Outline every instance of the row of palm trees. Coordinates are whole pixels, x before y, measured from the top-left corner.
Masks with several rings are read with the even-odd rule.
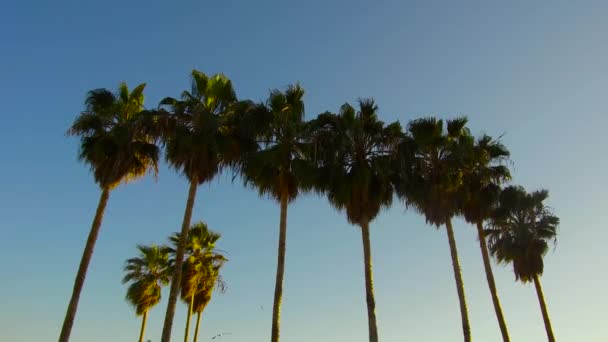
[[[198,341],[201,314],[210,301],[214,290],[224,293],[225,285],[219,271],[227,260],[224,255],[214,248],[221,235],[208,229],[207,225],[201,221],[191,225],[186,241],[186,256],[182,268],[182,277],[180,287],[180,297],[188,306],[184,341],[188,342],[191,318],[193,313],[197,314],[196,324],[193,341]],[[147,316],[150,309],[160,302],[161,296],[161,287],[169,284],[175,260],[175,248],[162,245],[154,245],[148,246],[138,245],[139,256],[127,260],[124,267],[125,275],[122,283],[130,283],[127,292],[126,299],[135,308],[137,316],[142,316],[142,321],[139,338],[139,342],[143,342],[144,338]],[[174,247],[178,245],[180,238],[180,233],[174,233],[169,239]]]
[[[543,271],[542,257],[547,251],[549,242],[555,238],[558,220],[542,202],[548,197],[545,190],[528,194],[523,188],[503,185],[511,179],[508,167],[510,153],[497,139],[484,135],[476,139],[468,130],[466,117],[445,121],[430,117],[410,121],[404,130],[399,122],[387,124],[378,119],[378,107],[372,99],[361,99],[356,106],[344,104],[337,113],[326,112],[309,121],[304,120],[304,91],[297,83],[282,90],[272,90],[264,103],[238,99],[230,80],[221,74],[210,77],[194,69],[190,90],[182,93],[180,98],[164,98],[157,109],[145,110],[143,104],[143,84],[130,91],[123,83],[116,94],[104,89],[93,90],[87,95],[85,111],[77,117],[68,133],[81,137],[80,159],[89,164],[102,193],[77,276],[59,341],[68,341],[82,287],[110,191],[121,182],[128,182],[143,175],[149,170],[156,172],[162,145],[167,162],[190,182],[181,231],[175,250],[174,265],[162,337],[163,342],[169,342],[177,298],[179,294],[188,233],[198,186],[211,180],[223,170],[228,170],[262,195],[275,199],[280,205],[279,241],[271,336],[271,342],[278,342],[280,334],[280,315],[287,235],[287,213],[289,205],[300,193],[312,191],[325,195],[333,207],[346,214],[348,222],[360,227],[363,245],[366,297],[370,342],[378,342],[371,256],[370,225],[382,209],[391,205],[394,198],[423,215],[429,224],[446,228],[460,308],[464,340],[471,341],[471,333],[464,287],[452,224],[454,217],[462,217],[477,228],[482,257],[497,318],[504,341],[509,341],[509,335],[498,297],[490,263],[490,252],[500,261],[513,263],[517,281],[534,281],[538,293],[549,341],[554,340],[538,277]]]

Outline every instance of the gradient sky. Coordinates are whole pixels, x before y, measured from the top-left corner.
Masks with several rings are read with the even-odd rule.
[[[375,97],[384,121],[407,121],[428,114],[446,118],[467,114],[472,132],[500,136],[512,152],[514,182],[530,189],[545,187],[551,191],[548,203],[562,220],[557,247],[547,254],[542,280],[556,336],[561,341],[607,341],[608,276],[606,272],[607,164],[605,131],[608,123],[608,2],[604,1],[272,1],[67,1],[7,0],[0,7],[0,99],[2,104],[0,182],[0,341],[51,341],[57,338],[99,193],[86,167],[76,161],[78,140],[64,135],[71,122],[82,109],[86,91],[103,86],[114,90],[121,80],[132,86],[147,81],[146,105],[153,108],[163,96],[175,96],[188,86],[192,67],[208,73],[223,72],[233,80],[239,97],[263,100],[270,90],[298,80],[307,91],[305,98],[308,119],[360,97]],[[300,197],[289,209],[286,271],[282,319],[283,342],[367,342],[361,238],[358,228],[352,226],[322,198],[313,195]],[[397,203],[372,222],[372,248],[380,341],[461,341],[461,324],[445,229],[428,227],[422,218]],[[202,319],[202,342],[223,331],[233,333],[215,341],[265,341],[269,340],[280,208],[273,200],[263,199],[226,175],[200,188],[193,215],[224,235],[218,247],[228,252],[230,261],[223,269],[229,292],[215,297]],[[157,182],[149,177],[112,192],[79,306],[72,342],[134,341],[141,323],[124,299],[126,287],[120,283],[124,259],[134,256],[136,243],[166,242],[166,236],[180,227],[187,193],[187,181],[163,165]],[[474,340],[500,341],[474,228],[457,219],[455,226]],[[546,339],[534,286],[515,283],[511,268],[497,265],[494,273],[513,342],[542,341]],[[150,312],[147,337],[158,342],[166,306],[165,300]],[[174,326],[174,340],[182,339],[185,308],[180,302]]]

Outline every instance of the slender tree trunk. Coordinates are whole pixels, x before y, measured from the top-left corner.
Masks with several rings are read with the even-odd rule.
[[[76,314],[80,296],[84,283],[87,271],[94,249],[94,248],[102,222],[104,213],[109,197],[110,190],[107,188],[102,190],[100,198],[96,212],[88,238],[85,247],[74,283],[73,289],[71,297],[58,341],[61,342],[68,342],[69,340]]]
[[[143,313],[142,321],[139,338],[139,342],[144,342],[144,337],[146,325],[148,312],[147,311]]]
[[[183,220],[179,244],[176,253],[176,258],[172,278],[170,292],[166,314],[162,333],[161,342],[170,342],[171,337],[171,333],[176,304],[178,298],[182,273],[182,268],[186,242],[191,220],[193,206],[195,200],[198,183],[196,179],[192,179],[190,185],[188,197]]]
[[[471,334],[467,308],[464,289],[463,281],[461,271],[453,229],[450,219],[446,223],[446,228],[448,236],[449,243],[454,275],[456,283],[457,291],[459,300],[462,323],[464,339],[465,342],[471,342]]]
[[[504,342],[509,342],[510,340],[508,333],[507,327],[498,296],[494,278],[489,256],[487,244],[485,239],[485,235],[483,229],[482,221],[478,221],[476,225],[478,230],[479,242],[482,255],[485,272],[494,307],[496,315]]]
[[[555,342],[555,339],[548,312],[544,296],[539,277],[536,274],[533,278],[541,310],[548,339],[549,342]]]
[[[193,342],[197,342],[198,338],[199,330],[200,321],[201,317],[201,313],[200,310],[197,314],[197,318],[196,322],[195,331],[194,335]]]
[[[272,321],[271,342],[278,342],[280,335],[280,316],[283,288],[283,283],[285,264],[286,243],[287,217],[288,199],[287,194],[284,190],[281,197],[280,210],[280,227],[278,251],[277,269],[275,286]]]
[[[361,226],[364,257],[365,284],[368,319],[369,341],[372,342],[378,342],[378,335],[376,318],[375,307],[375,300],[373,286],[372,259],[371,261],[371,246],[369,228],[369,222],[364,222]]]
[[[184,342],[188,342],[189,335],[190,325],[191,320],[193,303],[194,299],[194,295],[192,296],[191,297],[190,302],[188,306],[188,310],[187,314],[185,331],[184,338]]]

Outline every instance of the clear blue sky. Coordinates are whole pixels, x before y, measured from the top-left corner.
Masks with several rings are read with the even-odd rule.
[[[155,107],[161,97],[178,95],[188,84],[188,73],[193,67],[209,73],[222,72],[231,77],[241,98],[264,99],[269,89],[300,81],[306,90],[307,118],[363,96],[376,98],[384,121],[406,121],[429,114],[445,117],[467,114],[473,132],[501,135],[513,154],[515,182],[531,189],[544,186],[552,192],[549,203],[562,220],[557,248],[548,253],[543,283],[555,332],[560,341],[607,341],[606,317],[608,278],[606,272],[607,166],[605,131],[608,123],[608,3],[604,1],[472,1],[177,1],[8,1],[0,9],[0,97],[1,101],[0,168],[0,341],[52,341],[57,337],[99,193],[86,167],[76,162],[77,140],[63,135],[74,117],[81,111],[87,90],[102,87],[114,89],[123,79],[132,86],[146,81],[147,106]],[[302,196],[289,208],[287,263],[281,334],[285,342],[366,342],[367,332],[360,233],[320,197]],[[382,342],[461,340],[460,320],[446,233],[426,225],[421,217],[397,204],[372,223],[372,246],[380,337]],[[231,257],[223,275],[230,286],[226,295],[216,297],[203,316],[201,342],[220,332],[233,333],[217,341],[265,341],[269,339],[279,217],[279,206],[224,176],[200,188],[193,219],[203,219],[223,236],[220,246]],[[112,193],[82,296],[71,341],[135,341],[140,322],[124,300],[125,288],[121,283],[123,260],[134,255],[137,243],[161,242],[180,225],[187,192],[186,181],[163,165],[157,182],[149,178],[118,189]],[[455,227],[475,341],[491,342],[500,340],[473,228],[457,220]],[[543,341],[545,334],[533,286],[516,284],[510,268],[497,266],[494,273],[513,341]],[[151,311],[147,336],[158,342],[166,304],[165,300]],[[185,307],[180,303],[174,327],[174,341],[182,337]]]

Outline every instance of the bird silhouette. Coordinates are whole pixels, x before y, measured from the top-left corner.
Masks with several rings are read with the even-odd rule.
[[[216,335],[211,338],[211,340],[213,340],[217,338],[217,337],[221,337],[225,335],[229,335],[233,334],[228,332],[226,333],[221,333]]]

